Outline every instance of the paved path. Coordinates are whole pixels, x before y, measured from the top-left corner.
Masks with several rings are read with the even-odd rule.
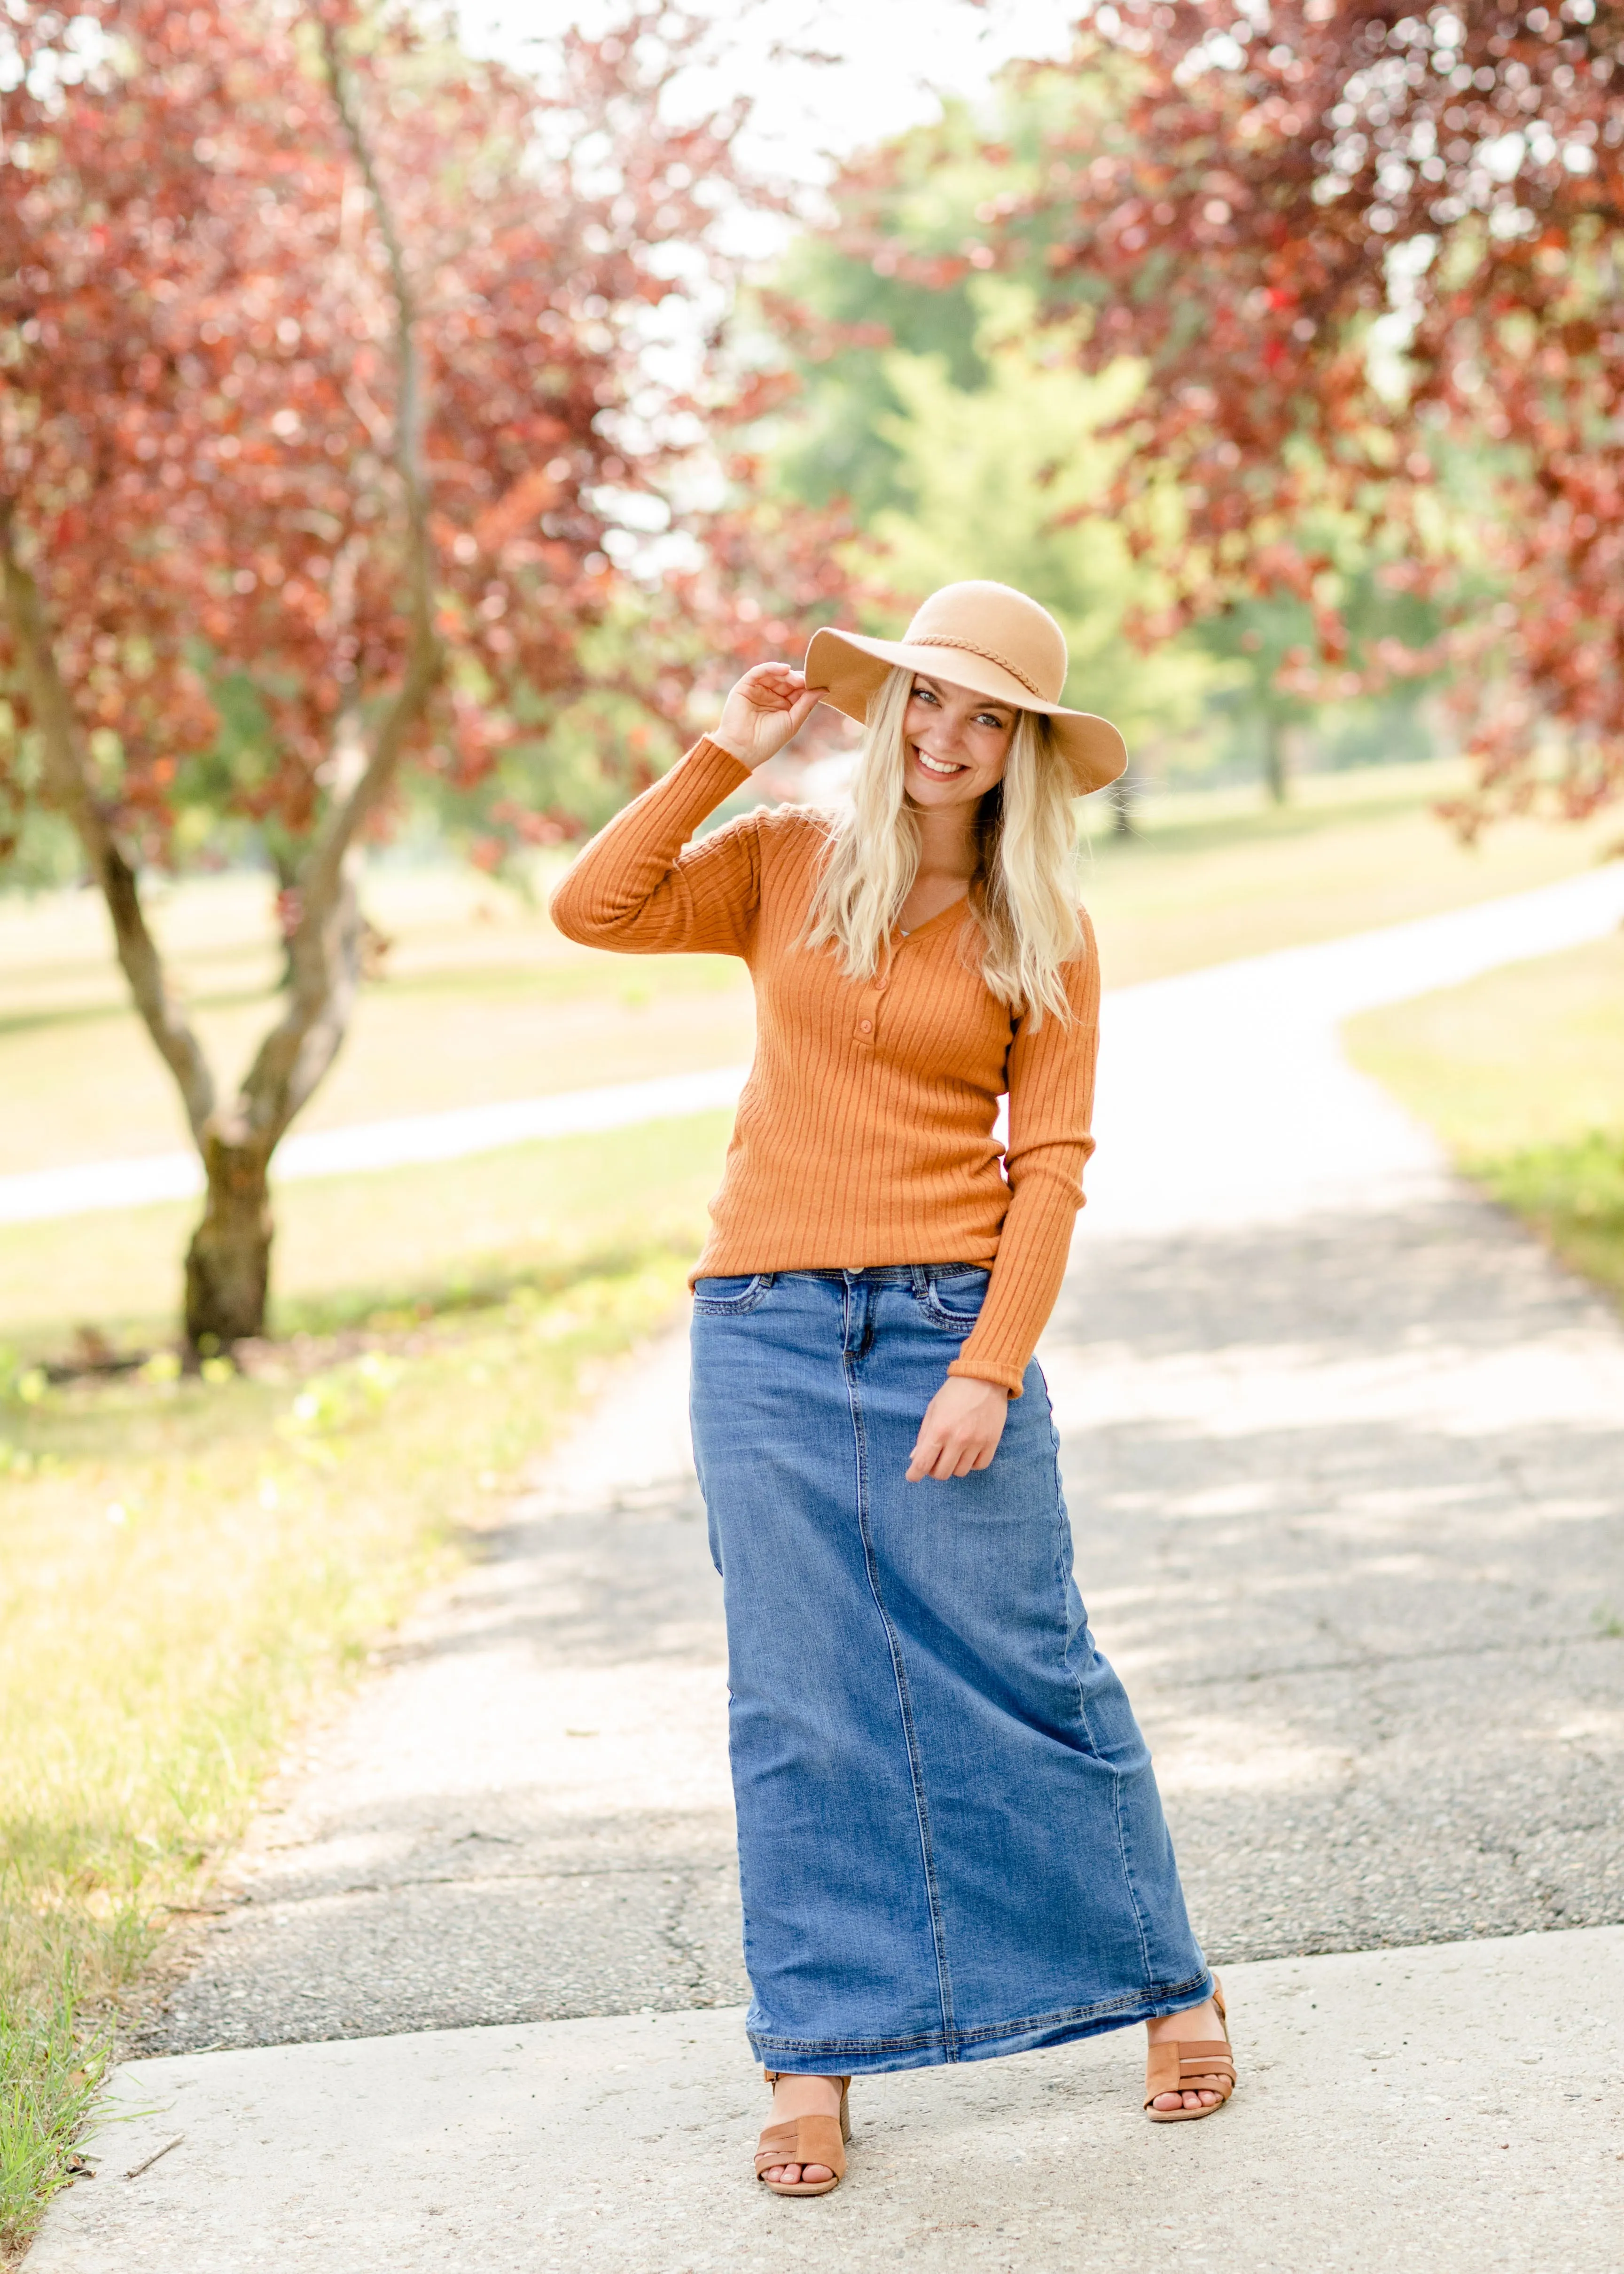
[[[1616,2031],[1586,2037],[1590,2014],[1618,2010],[1624,1875],[1624,1341],[1617,1317],[1446,1173],[1431,1143],[1341,1059],[1330,1021],[1406,976],[1387,935],[1160,983],[1109,1002],[1094,1196],[1043,1357],[1054,1393],[1085,1597],[1154,1745],[1199,1932],[1231,1973],[1248,2084],[1217,2124],[1153,2130],[1134,2114],[1137,2047],[1127,2040],[862,2088],[863,2176],[835,2200],[842,2268],[1197,2264],[1612,2269],[1624,2175]],[[52,2210],[35,2260],[47,2274],[255,2264],[425,2268],[464,2260],[628,2273],[813,2262],[812,2207],[763,2204],[738,2172],[756,2108],[733,2005],[740,1999],[718,1602],[682,1431],[681,1344],[672,1337],[621,1371],[601,1409],[515,1503],[486,1559],[426,1610],[249,1844],[227,1913],[209,1925],[119,2089],[156,2112],[107,2136],[105,2171],[132,2167],[124,2142],[186,2136],[140,2180],[79,2186]],[[668,2192],[648,2137],[686,2159]]]
[[[411,2274],[444,2268],[500,2274],[1616,2274],[1624,2206],[1617,2015],[1624,2007],[1624,1928],[1237,1967],[1229,1983],[1244,2031],[1242,2087],[1219,2120],[1153,2128],[1138,2112],[1143,2064],[1136,2031],[1041,2055],[876,2079],[854,2093],[851,2178],[821,2203],[775,2202],[748,2177],[766,2095],[748,2060],[737,2010],[492,2028],[153,2061],[124,2071],[117,2097],[131,2119],[102,2134],[100,2178],[58,2202],[26,2274]]]
[[[1230,969],[1290,968],[1345,998],[1345,1012],[1450,984],[1495,967],[1594,939],[1624,922],[1624,863],[1615,863],[1585,876],[1448,914]],[[609,1130],[651,1120],[733,1107],[748,1069],[736,1066],[293,1134],[277,1149],[274,1176],[287,1182],[476,1156],[535,1141]],[[73,1164],[0,1177],[0,1224],[36,1221],[190,1196],[202,1190],[201,1167],[194,1152],[184,1151]]]

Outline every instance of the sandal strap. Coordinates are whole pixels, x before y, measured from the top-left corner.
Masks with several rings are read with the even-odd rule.
[[[766,2128],[761,2133],[755,2160],[757,2172],[784,2164],[826,2165],[838,2178],[845,2176],[846,2162],[839,2120],[835,2116],[807,2114]]]
[[[1147,2048],[1146,2106],[1162,2095],[1196,2089],[1208,2079],[1214,2080],[1209,2087],[1226,2100],[1234,2086],[1237,2074],[1230,2045],[1225,2041],[1187,2041],[1161,2040]]]

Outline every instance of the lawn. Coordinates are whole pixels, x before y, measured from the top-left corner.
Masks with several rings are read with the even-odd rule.
[[[1620,826],[1616,812],[1580,828],[1522,819],[1495,827],[1477,847],[1466,847],[1434,817],[1435,801],[1460,784],[1452,766],[1432,764],[1353,771],[1302,779],[1289,806],[1259,809],[1254,793],[1230,791],[1150,801],[1132,839],[1094,832],[1085,871],[1085,894],[1099,933],[1105,985],[1117,986],[1434,914],[1579,874],[1619,843]]]
[[[1624,1300],[1624,936],[1616,935],[1582,948],[1502,969],[1470,983],[1361,1016],[1346,1029],[1350,1055],[1439,1133],[1462,1170],[1537,1229],[1568,1262]]]
[[[316,1696],[350,1675],[421,1585],[469,1552],[506,1481],[541,1452],[594,1365],[669,1314],[700,1239],[726,1133],[716,1114],[425,1169],[290,1185],[279,1192],[273,1342],[205,1381],[177,1381],[166,1357],[191,1203],[0,1229],[0,1805],[7,1867],[0,1893],[0,2223],[14,2243],[64,2168],[74,2123],[95,2078],[108,2016],[238,1833],[258,1782]],[[366,880],[366,906],[389,945],[336,1067],[299,1125],[310,1128],[739,1062],[749,1055],[753,1007],[742,971],[718,958],[630,961],[578,949],[553,932],[539,905],[473,877],[379,864]],[[1513,825],[1467,852],[1430,815],[1447,768],[1383,769],[1306,782],[1282,812],[1237,792],[1153,802],[1132,838],[1096,834],[1084,871],[1110,986],[1420,915],[1575,874],[1596,859],[1605,832]],[[0,906],[0,1174],[185,1143],[173,1090],[127,1006],[94,898],[69,893]],[[271,1016],[277,968],[264,879],[231,876],[188,882],[161,895],[154,918],[207,1041],[229,1073]],[[47,1381],[83,1329],[154,1362],[112,1380]]]
[[[213,1360],[201,1381],[183,1381],[167,1351],[123,1377],[50,1383],[19,1342],[0,1367],[0,2250],[21,2244],[43,2199],[65,2173],[74,2129],[107,2055],[109,2012],[151,1958],[170,1921],[202,1900],[210,1861],[238,1836],[257,1786],[319,1694],[350,1675],[421,1587],[476,1548],[482,1522],[579,1400],[585,1370],[658,1324],[675,1307],[726,1143],[726,1116],[716,1115],[518,1149],[483,1162],[295,1187],[285,1196],[280,1341],[248,1353],[246,1374]],[[0,1232],[26,1342],[57,1343],[64,1287],[141,1336],[158,1329],[152,1294],[172,1276],[178,1212],[156,1210]]]

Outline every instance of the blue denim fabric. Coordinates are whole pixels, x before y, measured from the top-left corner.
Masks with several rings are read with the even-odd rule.
[[[729,1633],[730,1750],[736,1799],[753,2050],[766,2067],[803,2073],[876,2072],[996,2056],[1079,2037],[1198,2004],[1210,1993],[1210,1976],[1190,1927],[1147,1747],[1117,1676],[1094,1646],[1077,1588],[1046,1383],[1033,1363],[989,1469],[948,1483],[904,1480],[920,1419],[979,1311],[987,1272],[936,1265],[700,1280],[693,1320],[692,1425]]]

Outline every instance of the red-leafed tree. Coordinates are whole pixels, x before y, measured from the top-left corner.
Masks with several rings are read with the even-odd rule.
[[[692,404],[646,352],[650,310],[703,282],[735,119],[672,123],[665,92],[682,55],[669,14],[629,15],[613,36],[564,39],[545,87],[428,35],[412,12],[264,0],[81,0],[62,13],[17,0],[0,41],[0,668],[13,730],[0,742],[0,802],[38,794],[71,819],[108,907],[134,1003],[177,1084],[207,1175],[207,1204],[186,1258],[185,1334],[196,1350],[263,1331],[272,1227],[267,1172],[275,1146],[339,1049],[358,981],[356,849],[384,816],[406,763],[428,758],[472,779],[491,764],[517,704],[581,681],[580,643],[615,599],[615,498],[653,492],[694,435]],[[177,809],[219,755],[229,712],[233,750],[219,805],[274,831],[284,857],[289,978],[279,1013],[238,1087],[217,1084],[143,917],[141,871],[167,859]],[[650,703],[680,711],[692,664],[648,676]]]
[[[1199,615],[1246,591],[1289,592],[1316,606],[1320,654],[1297,659],[1297,683],[1342,662],[1345,636],[1330,568],[1312,533],[1329,509],[1384,538],[1395,578],[1446,605],[1453,629],[1430,655],[1387,659],[1396,668],[1451,663],[1480,788],[1463,821],[1534,800],[1541,723],[1557,729],[1556,801],[1577,817],[1624,791],[1624,8],[1613,0],[1552,0],[1548,9],[1478,0],[1409,7],[1360,0],[1115,0],[1079,25],[1071,102],[1049,102],[1036,192],[989,200],[959,263],[1042,260],[1051,280],[1051,312],[1075,329],[1079,305],[1093,309],[1084,354],[1144,358],[1147,387],[1129,423],[1138,446],[1124,463],[1124,509],[1147,482],[1176,481],[1181,490],[1183,610]],[[1477,558],[1438,539],[1461,516],[1440,475],[1466,468],[1489,508],[1477,519]]]

